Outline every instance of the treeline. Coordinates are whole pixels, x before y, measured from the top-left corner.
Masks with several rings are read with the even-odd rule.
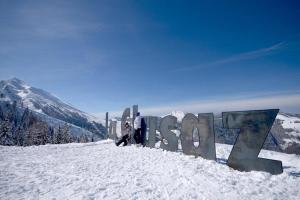
[[[0,145],[13,145],[22,146],[39,145],[43,145],[48,143],[53,144],[59,144],[75,142],[89,142],[88,136],[84,135],[77,137],[71,136],[70,132],[70,128],[68,124],[54,128],[50,126],[45,122],[36,117],[27,107],[24,111],[20,111],[20,109],[17,109],[16,102],[12,104],[5,102],[6,103],[1,102],[0,107]]]

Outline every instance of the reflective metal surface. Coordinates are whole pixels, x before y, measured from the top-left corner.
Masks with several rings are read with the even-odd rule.
[[[175,129],[176,129],[177,119],[176,117],[169,115],[161,119],[160,127],[160,131],[162,139],[160,146],[162,149],[170,151],[177,151],[178,149],[178,137],[170,130]]]
[[[242,171],[249,171],[253,170],[260,171],[264,171],[268,172],[272,174],[279,174],[283,172],[282,163],[283,162],[275,160],[260,158],[258,158],[259,153],[270,130],[272,126],[277,114],[280,111],[277,109],[271,109],[269,110],[243,111],[231,112],[226,112],[222,113],[223,117],[223,127],[231,129],[240,129],[239,135],[228,158],[228,165],[233,168]]]
[[[157,121],[157,117],[151,116],[145,116],[144,119],[145,117],[147,131],[147,135],[146,140],[147,138],[146,146],[152,148],[156,147],[155,146],[156,140]]]
[[[110,122],[109,131],[109,138],[113,140],[116,140],[117,137],[116,132],[116,128],[117,122],[116,121],[112,121]]]
[[[198,118],[193,114],[189,113],[187,114],[186,114],[182,121],[181,134],[181,142],[183,153],[190,155],[200,156],[207,159],[214,160],[216,159],[215,141],[214,128],[214,118],[213,113],[210,113],[198,114]],[[197,148],[194,144],[193,136],[193,132],[195,128],[198,130],[199,136],[199,144]]]

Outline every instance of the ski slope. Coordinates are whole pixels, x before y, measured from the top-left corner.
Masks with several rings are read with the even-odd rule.
[[[263,172],[239,172],[228,167],[225,163],[232,146],[223,144],[217,144],[217,162],[185,155],[179,152],[167,152],[160,149],[152,149],[134,146],[118,147],[110,139],[99,142],[82,144],[72,144],[17,147],[0,146],[0,200],[10,199],[14,200],[21,199],[110,199],[219,199],[300,199],[300,156],[262,150],[260,157],[282,160],[284,168],[284,173],[279,175],[273,175]]]

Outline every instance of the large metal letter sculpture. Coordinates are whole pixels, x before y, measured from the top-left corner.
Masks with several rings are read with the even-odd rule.
[[[223,117],[223,125],[225,128],[236,129],[241,129],[238,137],[236,140],[228,159],[228,166],[241,171],[249,171],[253,170],[260,171],[264,171],[268,172],[272,174],[279,174],[283,172],[282,166],[282,162],[275,160],[260,158],[258,158],[259,153],[270,130],[272,126],[277,114],[279,110],[277,109],[273,109],[269,110],[247,111],[230,112],[226,112],[222,113]]]
[[[117,136],[116,134],[116,130],[117,122],[116,121],[112,121],[110,122],[109,131],[109,138],[113,140],[116,140]]]
[[[151,116],[147,116],[143,118],[145,118],[145,119],[148,132],[147,142],[146,143],[147,147],[153,148],[155,147],[156,139],[157,120],[157,117]]]
[[[190,155],[200,156],[207,159],[214,160],[216,159],[215,138],[214,131],[214,118],[213,113],[210,113],[198,114],[198,118],[193,114],[189,113],[187,114],[186,114],[182,121],[181,136],[181,141],[183,153]],[[197,128],[199,133],[199,146],[195,147],[193,139],[193,132],[195,128]]]
[[[130,118],[130,108],[126,108],[123,113],[122,115],[121,124],[121,135],[124,136],[126,134],[128,134],[126,129],[125,124],[127,120],[127,118]]]
[[[177,118],[173,116],[169,115],[161,119],[160,127],[161,141],[160,148],[170,151],[177,151],[178,149],[178,137],[170,130],[175,129],[176,129]],[[166,143],[165,144],[165,139],[168,142]]]

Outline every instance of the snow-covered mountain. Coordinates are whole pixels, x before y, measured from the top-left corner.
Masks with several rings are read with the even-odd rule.
[[[271,131],[278,141],[279,144],[281,148],[284,152],[291,153],[295,153],[300,154],[300,115],[296,114],[292,114],[280,112],[277,116],[276,120],[271,130]]]
[[[63,123],[69,123],[73,129],[73,133],[80,134],[80,132],[84,132],[91,137],[98,139],[104,138],[105,130],[102,124],[98,122],[97,118],[94,117],[84,112],[79,110],[68,104],[63,102],[58,98],[51,94],[41,89],[35,88],[16,78],[12,78],[12,79],[0,81],[0,101],[5,102],[9,102],[11,103],[16,102],[17,106],[22,109],[27,107],[43,120],[55,126],[60,125]]]

